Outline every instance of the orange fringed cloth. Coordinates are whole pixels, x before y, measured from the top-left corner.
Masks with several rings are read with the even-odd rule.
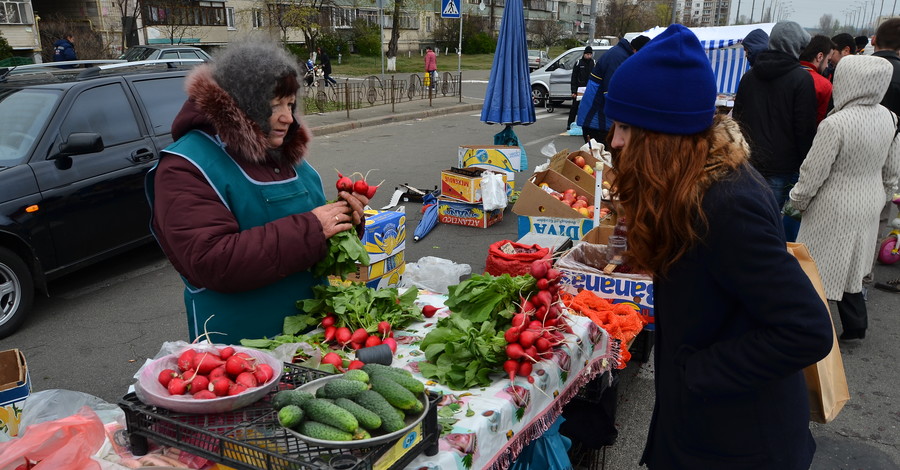
[[[640,332],[644,326],[644,322],[638,312],[633,308],[624,304],[614,304],[608,300],[599,298],[592,292],[588,290],[582,290],[575,296],[561,293],[562,302],[575,314],[587,317],[607,332],[611,338],[619,340],[622,345],[628,345]],[[621,356],[617,368],[624,369],[631,357],[626,347],[622,347]]]

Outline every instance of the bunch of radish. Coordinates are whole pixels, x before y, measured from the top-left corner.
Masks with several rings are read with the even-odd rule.
[[[178,356],[177,369],[165,369],[158,374],[158,382],[165,387],[170,395],[191,395],[196,399],[208,399],[241,394],[249,389],[268,383],[275,375],[274,370],[267,364],[257,363],[257,359],[244,352],[236,352],[233,347],[227,346],[219,349],[211,348],[201,350],[187,349]]]
[[[324,343],[334,345],[342,349],[348,349],[357,350],[366,347],[371,347],[383,344],[388,345],[394,354],[397,348],[397,344],[393,337],[394,335],[391,324],[385,320],[378,323],[376,332],[371,333],[364,328],[359,328],[352,330],[345,326],[337,327],[338,318],[332,314],[324,317],[321,322],[321,325],[324,329]]]
[[[522,299],[520,311],[512,318],[512,326],[504,333],[507,342],[506,351],[508,359],[502,367],[512,381],[517,376],[527,377],[529,382],[533,382],[532,371],[533,364],[541,360],[552,358],[553,348],[563,343],[565,339],[562,333],[572,333],[571,328],[562,315],[562,304],[559,299],[559,283],[562,273],[551,267],[550,260],[542,259],[533,262],[530,269],[531,274],[536,280],[537,292],[527,299]]]
[[[367,197],[369,199],[373,198],[383,181],[377,185],[370,185],[366,180],[368,176],[368,171],[365,176],[358,172],[354,173],[350,176],[359,175],[361,178],[355,181],[349,176],[345,176],[338,170],[338,179],[336,182],[336,188],[339,192],[342,191],[353,193]]]

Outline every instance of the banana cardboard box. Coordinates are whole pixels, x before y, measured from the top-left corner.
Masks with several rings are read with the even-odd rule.
[[[17,349],[0,351],[0,433],[10,437],[16,437],[19,433],[19,427],[24,400],[29,396],[31,389],[30,377],[24,355]]]
[[[379,211],[371,210],[366,212],[366,222],[362,240],[370,259],[369,266],[358,265],[358,271],[347,276],[347,282],[362,282],[373,288],[393,287],[398,284],[400,276],[405,270],[405,232],[406,216],[404,211]],[[333,284],[338,284],[342,282],[340,278],[332,276],[329,281]]]
[[[441,185],[440,194],[442,198],[456,200],[460,202],[473,203],[482,203],[482,192],[481,188],[482,174],[485,170],[481,168],[453,168],[441,171]],[[504,183],[507,183],[507,174],[501,173]]]
[[[521,164],[521,157],[522,151],[520,147],[514,146],[482,145],[478,146],[472,145],[460,146],[458,150],[458,166],[464,168],[471,167],[475,167],[501,173],[506,175],[507,185],[510,190],[515,189],[515,172],[519,171]]]

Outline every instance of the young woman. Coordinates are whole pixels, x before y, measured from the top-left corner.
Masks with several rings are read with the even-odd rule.
[[[716,115],[714,77],[702,45],[688,28],[675,24],[622,64],[611,80],[604,111],[614,122],[612,141],[617,182],[616,192],[627,216],[629,264],[653,274],[656,312],[655,375],[656,402],[642,462],[652,470],[667,469],[808,469],[816,446],[808,429],[809,405],[802,369],[824,357],[833,346],[832,327],[826,308],[798,263],[786,250],[780,210],[762,177],[748,163],[748,146],[734,120]]]

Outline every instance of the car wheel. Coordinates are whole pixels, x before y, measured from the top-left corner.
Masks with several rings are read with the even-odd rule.
[[[547,91],[541,86],[536,85],[532,87],[532,99],[534,106],[543,107],[546,101],[549,97]]]
[[[32,307],[34,288],[30,271],[25,263],[13,252],[5,248],[0,247],[0,338],[9,336],[21,326]]]

